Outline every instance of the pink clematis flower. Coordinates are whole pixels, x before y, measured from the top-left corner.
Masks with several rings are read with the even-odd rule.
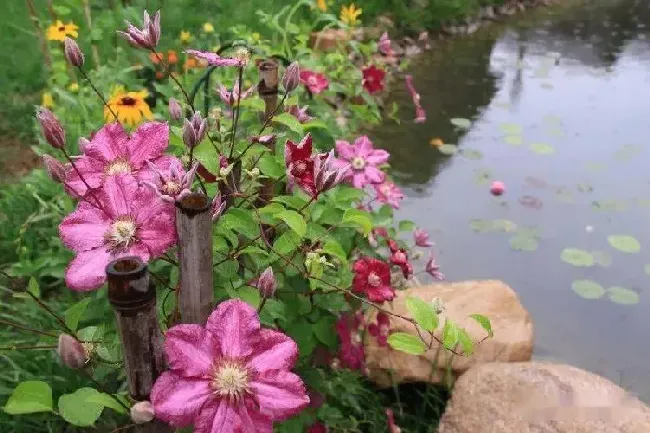
[[[151,161],[155,166],[164,167],[168,166],[172,157],[162,155],[169,143],[169,127],[167,123],[153,122],[144,123],[130,136],[119,123],[107,124],[98,131],[84,147],[84,154],[75,160],[75,165],[90,188],[95,189],[101,187],[105,180],[111,176],[122,174],[132,174],[140,181],[151,181],[153,174],[147,167],[147,161]],[[75,169],[67,169],[66,183],[68,194],[75,196],[84,196],[87,192],[86,185]]]
[[[374,188],[377,195],[376,198],[380,203],[384,203],[388,204],[395,209],[399,209],[401,201],[404,197],[404,195],[400,188],[397,187],[394,183],[386,181],[380,184],[373,185]]]
[[[416,112],[416,116],[414,121],[417,123],[423,123],[426,119],[426,111],[422,108],[420,100],[420,96],[415,89],[412,76],[410,74],[405,77],[406,86],[411,96],[415,107]]]
[[[239,81],[240,80],[236,79],[232,91],[228,90],[225,86],[219,84],[219,94],[220,98],[223,102],[229,106],[233,106],[239,99]],[[241,93],[241,99],[245,99],[251,96],[256,89],[257,89],[257,85],[254,85],[249,88]]]
[[[416,228],[413,233],[415,244],[416,246],[423,247],[429,247],[433,246],[429,238],[429,233],[425,230],[420,228]]]
[[[355,293],[363,293],[370,301],[380,303],[392,300],[395,295],[395,290],[390,286],[391,281],[390,268],[386,262],[370,257],[363,257],[354,263],[353,270],[355,274],[353,279],[352,288]]]
[[[291,105],[285,110],[290,114],[296,118],[301,124],[306,123],[314,119],[314,118],[308,115],[307,112],[308,106],[300,107],[297,105]]]
[[[440,267],[432,251],[429,256],[429,257],[425,266],[425,271],[433,278],[437,280],[444,280],[445,276],[440,271]]]
[[[207,52],[196,50],[186,50],[185,53],[206,61],[211,65],[218,66],[232,66],[241,67],[245,66],[248,60],[246,56],[232,57],[233,58],[223,57],[211,52]]]
[[[148,187],[158,195],[163,200],[173,203],[191,192],[191,187],[198,168],[199,162],[195,162],[190,170],[185,172],[181,161],[176,158],[172,158],[167,167],[158,167],[148,161],[148,165],[151,171],[155,173],[153,177],[152,181],[144,181],[143,184]]]
[[[383,54],[387,56],[392,56],[395,54],[394,53],[391,46],[391,41],[389,37],[387,32],[384,32],[381,36],[378,42],[378,50]]]
[[[292,417],[308,406],[309,401],[303,381],[291,371],[298,359],[298,348],[295,342],[282,333],[275,330],[261,328],[258,315],[252,307],[239,300],[229,300],[220,304],[208,319],[205,327],[194,324],[182,324],[170,328],[165,335],[165,350],[170,370],[163,373],[155,383],[150,397],[155,409],[156,417],[177,428],[194,425],[194,433],[271,433],[273,429],[272,423]]]
[[[329,82],[325,75],[323,74],[308,70],[300,70],[300,80],[307,88],[312,94],[318,94],[327,89],[329,85]]]
[[[95,195],[103,207],[103,211],[85,201],[79,202],[76,210],[63,219],[59,227],[59,235],[64,245],[75,252],[76,256],[68,266],[65,276],[67,287],[77,291],[87,291],[99,288],[106,281],[105,270],[108,263],[115,259],[127,256],[137,256],[145,262],[161,255],[176,242],[176,232],[174,222],[174,206],[158,198],[156,194],[144,186],[139,186],[136,179],[127,173],[107,178],[102,189],[96,191]]]
[[[390,318],[386,313],[382,312],[378,312],[376,318],[376,323],[372,323],[368,325],[368,330],[369,334],[373,336],[377,341],[380,346],[385,347],[388,345],[387,340],[390,330]]]
[[[351,174],[353,187],[362,188],[368,184],[382,183],[385,177],[384,173],[376,167],[387,162],[390,155],[387,151],[374,148],[372,143],[368,137],[364,135],[356,139],[353,145],[346,141],[342,140],[336,140],[336,151],[339,157],[337,162],[343,166],[347,166]]]
[[[362,84],[365,90],[370,94],[374,94],[380,92],[384,89],[384,81],[386,73],[383,69],[378,68],[374,65],[362,68],[362,76],[363,74]]]
[[[343,366],[352,370],[362,370],[365,364],[365,352],[360,332],[363,326],[362,316],[358,314],[344,313],[338,319],[335,326],[340,342],[340,346],[338,356]]]

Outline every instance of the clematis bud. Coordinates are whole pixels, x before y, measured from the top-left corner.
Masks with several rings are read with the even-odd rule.
[[[81,153],[85,153],[85,151],[90,142],[89,140],[83,137],[80,137],[78,141],[78,144],[79,150]]]
[[[212,222],[216,222],[218,220],[226,206],[226,202],[222,200],[220,191],[214,198],[212,202],[211,214]]]
[[[156,12],[153,22],[151,19],[147,11],[144,11],[143,20],[143,25],[142,29],[137,28],[128,21],[125,21],[127,28],[126,32],[119,31],[118,33],[134,47],[144,49],[154,49],[158,44],[161,35],[160,22],[160,11]]]
[[[444,280],[444,275],[440,271],[440,267],[437,263],[434,255],[430,252],[429,258],[427,262],[425,267],[425,271],[435,279],[440,280]]]
[[[56,116],[49,109],[40,106],[37,110],[36,116],[42,133],[46,141],[53,147],[57,149],[62,149],[65,144],[65,132]]]
[[[391,47],[391,41],[389,37],[388,36],[387,32],[384,32],[381,36],[378,42],[378,48],[381,53],[388,56],[394,55],[394,53]]]
[[[191,148],[201,143],[201,142],[205,137],[207,126],[207,119],[203,119],[200,112],[196,111],[190,120],[185,119],[183,129],[183,140],[186,146]]]
[[[262,273],[259,278],[255,281],[253,285],[259,290],[263,298],[271,298],[275,293],[277,287],[277,283],[272,269],[269,265]]]
[[[84,55],[80,48],[75,40],[65,36],[64,43],[64,51],[66,59],[71,66],[79,67],[83,66],[85,60]]]
[[[348,176],[348,168],[345,166],[337,166],[334,154],[334,149],[327,154],[317,154],[312,157],[314,174],[314,182],[316,190],[319,193],[324,192],[336,186],[337,185]]]
[[[169,112],[170,116],[172,119],[177,121],[181,119],[182,115],[182,108],[179,102],[174,98],[170,98],[169,101]]]
[[[46,170],[48,174],[55,182],[59,183],[63,183],[65,179],[65,169],[63,165],[56,159],[47,154],[42,156],[42,161]]]
[[[282,79],[282,84],[284,88],[286,93],[290,93],[296,89],[300,83],[300,70],[298,62],[294,61],[286,69],[284,75]]]
[[[87,353],[82,344],[75,338],[67,334],[61,334],[59,337],[57,351],[64,365],[72,369],[78,369],[84,366],[88,359]]]
[[[141,424],[149,422],[153,420],[155,415],[154,407],[151,402],[147,401],[141,401],[136,403],[131,407],[130,411],[131,419],[137,424]]]
[[[418,228],[416,229],[415,229],[413,233],[416,246],[423,247],[430,247],[433,245],[432,244],[429,239],[429,235],[425,230]]]

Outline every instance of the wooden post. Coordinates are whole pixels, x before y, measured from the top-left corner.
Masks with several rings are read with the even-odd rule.
[[[204,324],[212,311],[214,301],[213,282],[213,268],[211,203],[207,196],[197,192],[186,195],[183,199],[176,203],[176,226],[178,237],[178,248],[180,279],[179,307],[182,323]]]
[[[269,59],[261,62],[258,67],[260,80],[258,86],[259,97],[265,102],[265,110],[261,122],[264,126],[267,123],[276,111],[278,103],[278,93],[279,77],[278,64],[274,61]],[[273,184],[271,180],[264,180],[260,189],[259,198],[260,196],[259,204],[263,206],[273,197]],[[273,144],[268,144],[269,149],[273,154],[275,150]]]
[[[110,262],[106,269],[108,281],[108,294],[109,300],[114,309],[119,333],[121,339],[129,392],[132,398],[137,401],[149,401],[149,395],[155,381],[165,368],[162,334],[157,320],[155,287],[150,284],[146,265],[137,257],[127,257]],[[172,428],[160,421],[155,420],[148,423],[138,425],[132,430],[138,433],[172,433]]]

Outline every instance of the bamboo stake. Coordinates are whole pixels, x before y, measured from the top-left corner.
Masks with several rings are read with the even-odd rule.
[[[278,102],[278,89],[279,79],[278,64],[272,60],[265,60],[258,65],[260,81],[258,87],[259,96],[265,102],[265,110],[261,122],[264,126],[268,123],[277,110]],[[260,189],[260,198],[262,203],[265,203],[273,197],[273,182],[270,180],[265,180]],[[274,153],[274,148],[273,144],[268,144],[269,150]]]
[[[122,343],[129,393],[134,400],[141,401],[149,400],[149,395],[155,381],[165,368],[162,336],[157,320],[155,287],[150,283],[146,265],[138,257],[128,257],[110,262],[106,269],[108,281],[108,298],[115,312],[118,329]],[[151,422],[134,426],[133,431],[137,433],[172,433],[172,428],[160,421],[155,420]]]
[[[181,319],[182,323],[204,324],[212,311],[214,300],[212,267],[213,267],[211,204],[207,196],[197,192],[187,195],[176,204],[176,225],[179,247],[178,251],[180,270],[180,292],[178,297]]]

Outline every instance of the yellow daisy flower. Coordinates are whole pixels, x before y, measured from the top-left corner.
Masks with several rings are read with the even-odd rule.
[[[42,95],[42,100],[41,105],[44,107],[49,108],[53,108],[54,104],[53,97],[51,93],[49,92],[44,92]]]
[[[191,39],[192,37],[189,31],[184,31],[183,29],[180,34],[180,41],[183,43],[188,43]]]
[[[107,123],[115,121],[112,111],[117,115],[117,120],[121,123],[130,126],[134,126],[140,123],[144,119],[149,120],[153,119],[153,115],[148,104],[146,103],[145,99],[148,95],[147,89],[137,92],[125,92],[122,87],[117,87],[108,102],[108,107],[104,107],[104,118]]]
[[[78,92],[79,88],[79,86],[77,82],[73,82],[68,86],[68,90],[73,93],[74,93]]]
[[[326,0],[316,0],[316,4],[317,8],[321,10],[322,12],[326,12],[327,11],[327,7]]]
[[[47,29],[47,39],[51,41],[64,41],[65,37],[69,36],[73,38],[78,38],[78,26],[71,22],[64,25],[62,21],[58,20]]]
[[[206,33],[213,33],[214,31],[214,27],[211,23],[207,22],[203,24],[203,31]]]
[[[341,11],[340,17],[342,22],[350,26],[355,26],[358,21],[358,16],[362,14],[362,9],[355,6],[353,2],[348,6],[342,6]]]

